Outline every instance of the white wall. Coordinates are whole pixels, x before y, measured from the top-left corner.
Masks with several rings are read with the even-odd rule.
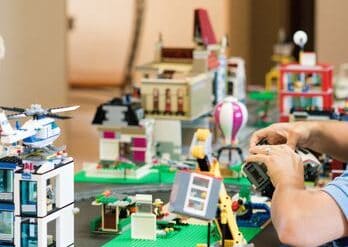
[[[61,0],[54,1],[40,0],[31,1],[23,0],[0,0],[0,33],[4,38],[6,45],[6,57],[0,64],[0,105],[13,105],[24,106],[36,102],[47,106],[63,105],[66,101],[67,82],[66,84],[66,60],[65,56],[66,44],[66,30],[65,7],[65,1]]]

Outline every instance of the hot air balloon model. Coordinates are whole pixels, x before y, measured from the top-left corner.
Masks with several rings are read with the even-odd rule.
[[[227,145],[235,145],[237,142],[237,137],[239,132],[246,124],[248,117],[248,113],[245,105],[237,100],[236,98],[232,97],[227,97],[222,101],[215,106],[214,113],[214,118],[216,126],[218,127],[224,137],[225,143]]]
[[[244,161],[242,150],[237,144],[239,139],[237,139],[239,131],[245,126],[248,118],[248,113],[245,105],[233,97],[227,97],[216,105],[213,114],[215,122],[215,126],[219,129],[224,138],[225,145],[218,150],[217,158],[219,159],[221,154],[224,150],[229,150],[229,161],[232,162],[232,152],[233,150],[237,151],[242,162]]]

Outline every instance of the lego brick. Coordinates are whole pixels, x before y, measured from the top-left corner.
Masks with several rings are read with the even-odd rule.
[[[111,131],[104,131],[103,134],[103,138],[108,139],[115,139],[116,135],[115,132]]]
[[[149,173],[149,174],[143,177],[138,179],[124,178],[111,178],[91,177],[87,177],[84,171],[77,172],[75,175],[75,182],[82,183],[100,183],[121,184],[158,184],[160,183],[165,184],[169,184],[173,183],[175,173],[163,173],[160,175],[157,171],[153,170]]]
[[[147,143],[147,141],[145,137],[136,137],[132,138],[132,143],[134,147],[144,147],[142,148],[146,147]]]
[[[180,228],[182,229],[169,237],[164,237],[158,238],[154,241],[149,240],[145,240],[131,239],[131,234],[129,229],[123,233],[112,240],[106,243],[103,247],[111,247],[115,246],[130,247],[154,247],[152,246],[161,247],[173,247],[180,246],[187,247],[196,246],[196,244],[203,243],[203,244],[207,242],[207,227],[200,225],[188,225],[190,226]],[[256,236],[261,232],[262,228],[257,228],[241,227],[240,229],[247,241],[249,242]],[[220,238],[218,234],[212,233],[211,238],[211,244],[216,243]]]
[[[0,210],[3,211],[14,211],[14,204],[4,203],[0,203]]]

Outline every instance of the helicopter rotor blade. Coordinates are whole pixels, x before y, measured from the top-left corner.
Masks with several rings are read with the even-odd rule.
[[[27,115],[23,113],[19,113],[21,114],[13,114],[7,115],[7,118],[8,120],[21,118],[26,117],[27,117]]]
[[[65,120],[66,119],[70,119],[73,117],[67,116],[63,116],[55,114],[45,114],[44,116],[52,118]]]
[[[26,111],[26,109],[16,107],[12,107],[0,106],[1,109],[9,111],[18,112],[22,113]]]
[[[58,113],[62,112],[71,111],[78,109],[80,106],[75,105],[76,106],[61,107],[47,109],[49,110],[46,110],[50,113]]]

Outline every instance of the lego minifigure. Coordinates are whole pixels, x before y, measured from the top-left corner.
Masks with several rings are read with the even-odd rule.
[[[159,219],[163,217],[164,215],[164,204],[162,200],[158,198],[157,197],[153,203],[153,207],[154,205],[153,211],[156,216],[157,219]]]

